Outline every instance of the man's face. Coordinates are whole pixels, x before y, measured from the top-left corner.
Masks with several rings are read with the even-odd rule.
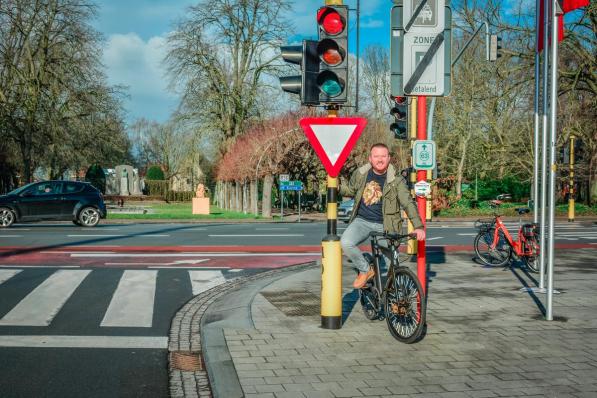
[[[381,147],[375,147],[370,151],[369,161],[375,173],[381,174],[385,173],[389,165],[390,161],[390,157],[388,149]]]

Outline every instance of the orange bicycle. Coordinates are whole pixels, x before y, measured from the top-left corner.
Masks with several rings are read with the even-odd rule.
[[[479,259],[485,264],[489,266],[502,266],[509,263],[513,254],[524,262],[528,270],[535,273],[539,272],[538,262],[539,250],[539,227],[537,223],[526,224],[522,225],[520,217],[524,214],[529,213],[531,209],[525,208],[516,208],[519,218],[518,240],[514,240],[502,220],[500,215],[495,214],[494,219],[489,221],[478,220],[475,224],[475,227],[480,230],[474,240],[474,249]]]

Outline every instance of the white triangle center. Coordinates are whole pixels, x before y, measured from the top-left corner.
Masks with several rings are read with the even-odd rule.
[[[342,151],[345,147],[357,126],[356,124],[346,124],[342,125],[311,125],[314,134],[321,145],[332,165],[335,165]]]

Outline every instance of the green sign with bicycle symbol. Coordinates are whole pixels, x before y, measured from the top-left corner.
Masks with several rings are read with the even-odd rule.
[[[436,146],[434,141],[430,140],[415,140],[413,147],[413,154],[412,152],[414,167],[417,170],[433,170],[436,166]]]

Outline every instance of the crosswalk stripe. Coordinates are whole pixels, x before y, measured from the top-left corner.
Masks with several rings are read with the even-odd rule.
[[[122,276],[103,319],[100,325],[103,327],[152,327],[157,274],[158,270],[125,270]]]
[[[22,270],[14,269],[0,269],[0,284],[11,278],[20,272]]]
[[[89,270],[58,270],[49,277],[31,292],[8,313],[0,321],[0,325],[7,326],[48,326],[60,309],[80,284],[91,271]]]
[[[209,270],[189,270],[189,276],[191,281],[193,294],[194,296],[212,288],[225,282],[226,280],[221,271]]]

